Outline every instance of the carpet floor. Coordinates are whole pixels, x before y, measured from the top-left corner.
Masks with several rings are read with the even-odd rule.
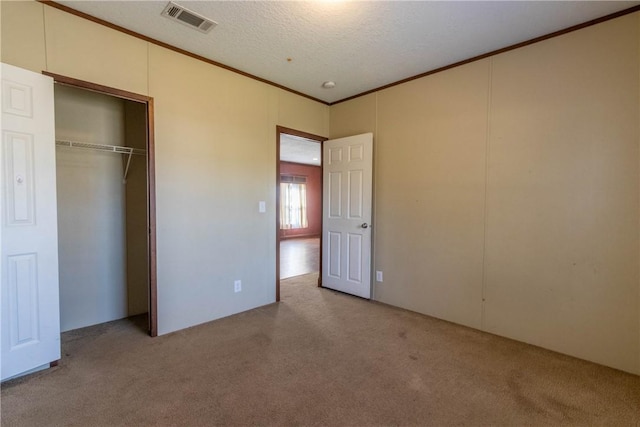
[[[1,384],[1,413],[3,426],[156,426],[257,425],[396,426],[499,425],[510,426],[573,425],[640,426],[640,377],[404,310],[315,287],[316,274],[281,281],[282,302],[273,304],[161,337],[149,338],[140,326],[144,318],[125,319],[62,334],[63,357],[57,367]]]

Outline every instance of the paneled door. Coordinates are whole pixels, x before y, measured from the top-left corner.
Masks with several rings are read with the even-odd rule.
[[[1,207],[2,224],[0,229],[1,251],[1,362],[0,375],[2,380],[48,364],[60,358],[60,343],[57,222],[55,153],[54,97],[53,78],[1,63],[2,141],[0,152]]]
[[[365,298],[371,298],[371,223],[372,201],[372,157],[373,135],[368,133],[349,137],[325,141],[323,145],[323,187],[322,286]]]

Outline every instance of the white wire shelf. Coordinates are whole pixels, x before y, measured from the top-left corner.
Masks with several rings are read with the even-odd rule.
[[[123,146],[108,145],[66,140],[56,140],[56,146],[86,149],[104,152],[112,152],[118,154],[122,154],[127,156],[126,163],[124,166],[123,183],[126,183],[126,179],[127,177],[132,155],[141,155],[146,156],[146,150]]]
[[[146,150],[142,149],[133,148],[124,146],[119,146],[100,144],[83,142],[66,140],[56,140],[56,145],[77,148],[81,148],[125,154],[146,155]]]

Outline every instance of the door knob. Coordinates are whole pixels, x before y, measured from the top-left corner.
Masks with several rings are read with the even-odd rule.
[[[361,226],[361,228],[365,229],[368,228],[369,225],[367,223],[363,223]]]

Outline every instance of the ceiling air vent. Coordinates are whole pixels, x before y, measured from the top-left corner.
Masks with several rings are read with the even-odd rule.
[[[207,33],[218,24],[215,21],[211,20],[172,2],[169,2],[163,11],[161,15],[195,29],[203,33]]]

